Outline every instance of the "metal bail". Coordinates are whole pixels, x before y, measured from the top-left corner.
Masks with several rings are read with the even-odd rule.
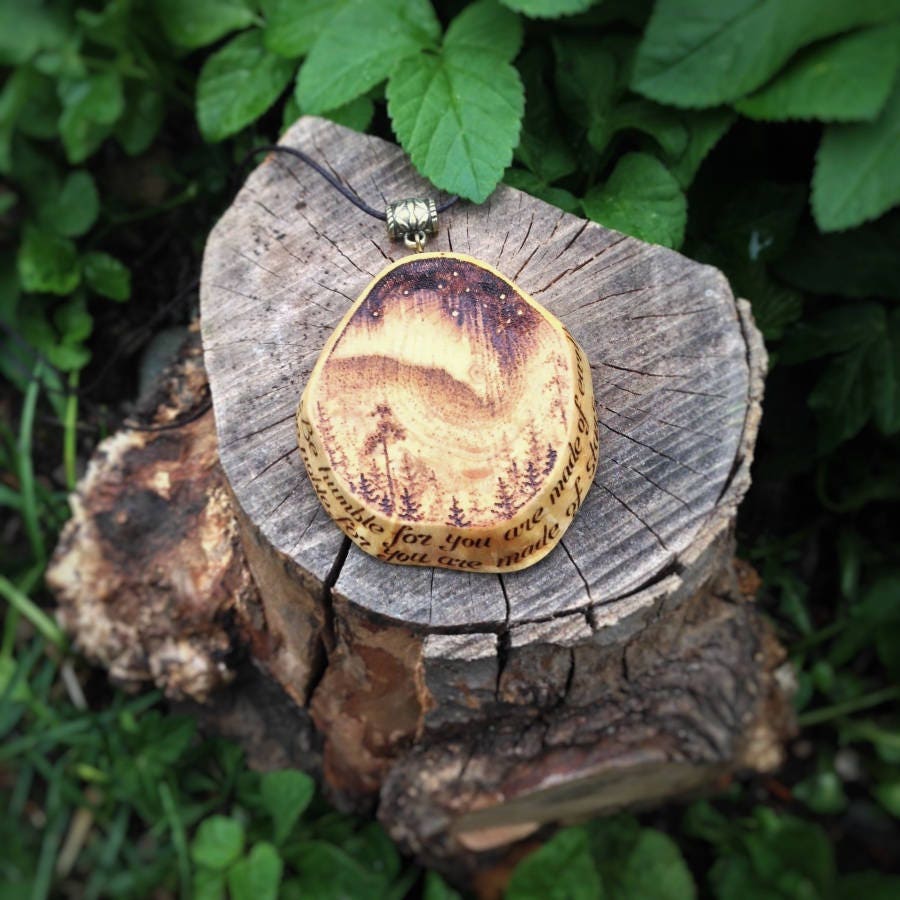
[[[389,237],[393,240],[402,240],[407,248],[422,252],[427,237],[437,233],[437,211],[435,201],[427,198],[409,198],[389,204],[386,209],[386,220]]]

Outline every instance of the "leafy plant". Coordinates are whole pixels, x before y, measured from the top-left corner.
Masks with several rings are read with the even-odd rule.
[[[155,330],[185,323],[206,235],[229,197],[236,164],[253,144],[272,141],[301,114],[315,114],[398,141],[434,186],[480,203],[502,181],[564,209],[718,266],[752,306],[772,360],[753,486],[740,518],[741,549],[764,577],[761,601],[791,653],[802,734],[782,780],[736,785],[726,797],[692,807],[683,822],[623,816],[562,831],[517,867],[508,896],[717,897],[849,897],[897,895],[896,879],[877,871],[897,845],[900,808],[900,580],[893,535],[900,492],[900,318],[900,2],[894,0],[484,0],[192,0],[31,0],[0,5],[0,370],[7,380],[0,398],[0,501],[5,517],[0,586],[6,609],[0,646],[1,819],[0,895],[44,897],[77,884],[85,896],[146,896],[154,890],[197,897],[402,896],[419,890],[429,900],[460,896],[433,872],[420,879],[377,826],[330,812],[301,772],[252,775],[233,746],[198,739],[190,722],[168,715],[156,695],[128,698],[75,664],[40,586],[43,567],[67,511],[65,499],[95,441],[119,420],[136,391],[137,352]]]

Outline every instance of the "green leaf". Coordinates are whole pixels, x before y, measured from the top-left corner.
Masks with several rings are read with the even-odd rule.
[[[525,109],[519,144],[515,151],[516,159],[547,185],[574,172],[577,166],[575,156],[560,128],[556,109],[557,103],[548,86],[545,74],[549,64],[548,55],[539,48],[527,51],[519,61],[518,68],[525,92]]]
[[[759,91],[735,104],[737,110],[751,118],[774,121],[793,119],[818,119],[826,121],[853,121],[874,119],[886,103],[900,63],[900,24],[864,29],[835,39],[823,45],[818,45],[801,54],[769,84]]]
[[[690,186],[700,166],[709,153],[730,128],[737,117],[732,111],[724,107],[690,112],[685,119],[688,135],[687,145],[680,155],[670,157],[667,161],[671,173],[685,190]]]
[[[641,98],[633,98],[618,104],[611,112],[610,125],[613,132],[631,129],[637,130],[649,135],[657,142],[666,158],[674,157],[678,158],[686,151],[689,139],[687,129],[680,112],[669,107],[665,107]]]
[[[517,55],[521,47],[523,35],[522,23],[517,16],[494,0],[479,0],[466,8],[450,23],[444,39],[444,43],[476,53],[484,53],[511,62]]]
[[[299,896],[314,896],[318,900],[338,900],[342,898],[373,897],[381,896],[388,882],[384,873],[370,871],[342,849],[331,843],[318,840],[293,844],[285,850],[286,855],[290,852],[288,860],[299,876],[295,881],[301,889]]]
[[[900,140],[900,82],[898,82],[879,117],[871,123],[830,125],[826,129],[817,153],[812,185],[812,209],[817,224],[822,231],[834,231],[853,227],[878,216],[900,202]]]
[[[244,841],[244,830],[242,824],[237,820],[220,815],[214,815],[201,822],[191,846],[191,857],[196,864],[214,870],[223,871],[237,861],[243,849]]]
[[[520,169],[510,168],[504,173],[503,180],[507,185],[530,194],[544,201],[574,214],[581,215],[581,202],[570,191],[549,185],[533,173]]]
[[[191,896],[192,900],[225,900],[226,893],[226,874],[222,871],[198,867],[194,872],[192,884],[192,891]]]
[[[324,117],[336,123],[363,133],[370,125],[374,115],[374,104],[371,98],[367,96],[363,96],[351,101],[324,114]]]
[[[893,900],[900,895],[900,876],[873,871],[864,871],[842,876],[837,883],[837,900],[859,900],[863,898],[867,900]]]
[[[534,18],[557,18],[583,12],[600,0],[501,0],[503,5],[514,11],[519,12]]]
[[[493,190],[511,161],[513,149],[518,140],[524,105],[523,89],[517,71],[500,57],[474,51],[464,44],[458,45],[454,37],[454,23],[450,25],[445,43],[440,52],[423,54],[394,71],[387,88],[388,108],[395,132],[416,167],[438,187],[477,202],[483,201]]]
[[[124,98],[120,76],[115,72],[111,71],[76,79],[66,79],[60,82],[59,94],[63,109],[59,122],[60,135],[70,163],[76,164],[83,161],[94,152],[111,131],[113,125],[124,110]]]
[[[514,870],[507,887],[506,900],[602,900],[606,895],[588,849],[588,838],[584,829],[575,827],[561,830],[547,843],[521,860]]]
[[[860,345],[835,358],[829,364],[808,397],[808,405],[816,414],[819,425],[818,443],[821,450],[827,452],[857,434],[870,418],[872,410],[871,386],[868,378],[869,354],[865,345]]]
[[[424,48],[434,46],[440,34],[440,28],[429,0],[388,0],[375,4],[367,0],[343,0],[342,4],[322,29],[301,69],[297,86],[297,98],[303,112],[318,114],[338,107],[361,95],[388,77],[392,71],[417,71],[418,65],[400,65]]]
[[[676,843],[664,833],[653,829],[646,828],[641,830],[637,839],[624,860],[619,860],[615,879],[611,885],[604,879],[608,895],[615,900],[631,900],[635,898],[651,897],[655,900],[690,900],[697,895],[693,879]]]
[[[23,289],[28,292],[41,292],[63,295],[71,293],[79,284],[81,275],[74,243],[70,240],[36,228],[32,226],[27,226],[19,249],[17,262],[20,281]]]
[[[83,342],[91,335],[93,328],[93,319],[87,309],[86,301],[83,294],[79,294],[62,304],[54,311],[53,322],[59,333],[63,343],[73,345]]]
[[[777,274],[789,283],[807,292],[818,294],[832,294],[859,299],[871,297],[900,297],[900,268],[897,264],[897,248],[900,244],[900,211],[851,231],[823,235],[811,228],[801,234],[797,241],[776,265]]]
[[[0,66],[17,66],[32,58],[39,50],[57,46],[64,41],[71,27],[65,10],[49,8],[47,5],[31,2],[0,3]]]
[[[126,92],[127,101],[123,115],[116,125],[114,133],[117,140],[128,155],[133,156],[139,155],[148,149],[161,126],[165,116],[165,104],[163,95],[152,87],[130,85]]]
[[[621,157],[605,185],[592,189],[583,199],[584,210],[590,218],[606,226],[647,241],[675,248],[679,247],[683,239],[687,213],[686,199],[678,183],[662,163],[649,154],[631,153]]]
[[[289,59],[296,59],[307,53],[324,27],[334,15],[342,0],[274,0],[268,9],[263,41],[268,50]]]
[[[261,797],[264,808],[273,817],[275,842],[281,844],[291,831],[294,825],[307,807],[315,792],[315,785],[312,779],[303,772],[294,769],[267,773],[262,776],[260,784]]]
[[[442,877],[433,871],[427,871],[425,877],[423,895],[423,900],[462,900],[462,895],[448,886]]]
[[[200,73],[197,86],[197,114],[199,125],[205,139],[212,142],[219,141],[239,131],[262,115],[277,99],[289,82],[294,72],[294,66],[290,61],[267,52],[263,46],[260,31],[254,30],[236,36],[207,59]]]
[[[235,30],[244,28],[254,23],[255,15],[252,4],[247,0],[191,0],[187,2],[180,0],[155,0],[157,15],[168,38],[177,45],[187,48],[196,48],[209,45]]]
[[[866,343],[885,329],[886,321],[884,307],[879,303],[869,302],[838,307],[800,323],[783,343],[779,352],[780,360],[787,364],[794,364],[849,350]]]
[[[99,196],[93,179],[89,173],[83,170],[69,171],[59,193],[46,197],[38,207],[37,214],[38,221],[44,227],[66,237],[75,237],[86,233],[95,222],[99,212]]]
[[[817,40],[863,25],[889,21],[900,12],[899,0],[858,0],[854,3],[838,0],[722,0],[712,5],[707,0],[658,0],[638,50],[632,81],[633,90],[659,102],[684,107],[710,107],[733,101],[763,85],[800,48]]]
[[[92,252],[85,255],[83,259],[83,270],[86,283],[97,293],[108,298],[121,302],[129,299],[131,294],[131,274],[129,269],[117,259],[107,253],[99,252]]]
[[[231,900],[277,900],[283,865],[277,850],[270,843],[258,842],[252,849],[246,858],[239,861],[232,866],[227,877],[230,896]]]
[[[838,813],[845,809],[848,801],[840,778],[832,771],[822,771],[799,782],[793,787],[792,794],[814,812],[821,815],[829,815]]]
[[[621,60],[613,48],[602,46],[594,39],[569,36],[555,36],[552,41],[556,64],[556,83],[560,107],[569,120],[575,124],[581,134],[592,133],[591,142],[595,149],[605,143],[603,136],[611,136],[608,118],[614,102],[624,89]]]

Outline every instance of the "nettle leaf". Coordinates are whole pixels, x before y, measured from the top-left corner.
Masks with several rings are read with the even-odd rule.
[[[851,298],[888,297],[900,298],[900,267],[897,263],[897,248],[900,244],[900,211],[890,214],[874,223],[847,232],[823,235],[811,228],[805,232],[777,264],[777,273],[787,282],[805,291],[818,294],[834,294]]]
[[[197,115],[200,128],[206,140],[215,142],[239,131],[262,115],[276,100],[288,84],[294,72],[294,65],[288,60],[270,53],[264,48],[260,31],[253,30],[234,37],[223,47],[208,58],[200,73],[197,86]]]
[[[660,161],[651,155],[631,152],[620,159],[605,185],[592,188],[583,199],[584,210],[590,218],[606,226],[650,242],[678,249],[683,240],[687,216],[686,199],[677,181]]]
[[[71,293],[80,283],[81,277],[76,248],[71,240],[31,226],[27,226],[19,249],[17,262],[20,282],[23,289],[28,292],[47,293],[62,295]]]
[[[254,23],[256,16],[251,0],[189,0],[156,0],[156,10],[166,35],[174,44],[191,49],[209,45],[235,30],[244,28]]]
[[[228,873],[227,878],[231,900],[277,900],[283,865],[276,849],[269,843],[261,842],[256,844],[246,858],[234,864]]]
[[[631,84],[635,91],[659,102],[684,107],[706,107],[731,102],[758,88],[774,75],[796,50],[817,40],[863,25],[889,21],[900,13],[900,0],[858,0],[854,3],[838,0],[725,0],[712,5],[706,0],[658,0],[638,50]]]
[[[261,779],[260,790],[263,805],[272,817],[274,824],[274,833],[276,844],[284,841],[303,812],[309,804],[315,792],[315,784],[309,776],[300,771],[285,770],[264,774]]]
[[[482,52],[511,62],[517,55],[521,47],[523,36],[522,23],[516,15],[493,0],[479,0],[464,9],[449,25],[444,40],[445,44],[451,44],[455,47],[465,49],[473,53]]]
[[[327,22],[315,41],[301,69],[297,84],[297,99],[303,112],[318,114],[340,106],[361,95],[388,77],[393,70],[416,69],[415,65],[404,66],[403,62],[424,48],[435,46],[440,34],[440,26],[428,0],[388,0],[375,4],[367,0],[343,0],[337,11]]]
[[[587,834],[583,828],[574,827],[561,830],[549,841],[537,850],[525,857],[516,867],[509,882],[505,896],[506,900],[547,900],[551,898],[570,900],[602,900],[606,895],[596,869],[590,855]]]
[[[467,29],[451,25],[440,51],[423,53],[394,70],[387,87],[388,110],[396,134],[416,167],[438,187],[477,202],[483,201],[493,190],[512,160],[513,149],[518,141],[524,106],[522,83],[515,68],[501,56],[474,49],[466,41]],[[498,41],[506,54],[514,41],[508,38]],[[519,29],[516,22],[506,19],[508,29]]]
[[[59,192],[44,196],[37,210],[37,221],[44,227],[66,237],[75,237],[86,233],[95,222],[99,212],[99,196],[92,176],[83,169],[69,172]]]
[[[158,132],[165,117],[165,104],[163,95],[152,87],[130,83],[126,91],[126,106],[122,117],[116,124],[114,134],[119,143],[128,155],[135,156],[147,150]]]
[[[197,865],[220,871],[225,870],[238,860],[242,852],[244,843],[244,829],[239,821],[220,815],[214,815],[201,822],[191,846],[191,857]]]
[[[765,88],[735,104],[736,109],[751,118],[774,121],[793,119],[818,119],[826,121],[847,121],[870,120],[876,117],[887,100],[900,63],[900,24],[865,29],[840,37],[802,53]]]
[[[612,111],[610,116],[612,132],[633,129],[645,133],[654,139],[667,158],[673,157],[678,158],[686,151],[689,139],[687,128],[680,111],[640,98],[633,98],[618,104]]]
[[[505,6],[512,10],[534,18],[556,18],[576,14],[587,10],[600,0],[499,0]]]
[[[812,208],[816,223],[822,231],[835,231],[853,227],[878,216],[900,202],[900,84],[898,82],[879,117],[871,123],[829,125],[826,129],[817,153],[812,185]]]
[[[324,27],[333,16],[340,5],[340,0],[272,0],[269,5],[264,32],[264,45],[272,52],[290,59],[297,59],[308,52]]]
[[[122,263],[114,257],[104,252],[90,252],[84,256],[82,263],[84,278],[87,284],[97,293],[108,298],[121,302],[128,300],[131,294],[131,274],[129,269]]]

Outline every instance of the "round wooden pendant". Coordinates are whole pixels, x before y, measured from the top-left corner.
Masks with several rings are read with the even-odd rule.
[[[316,493],[330,516],[363,550],[387,562],[485,572],[514,571],[536,563],[557,544],[586,496],[597,466],[598,434],[590,371],[585,354],[561,323],[508,279],[482,261],[459,254],[442,252],[412,255],[392,264],[377,276],[348,311],[325,346],[302,395],[297,418],[300,451]]]

